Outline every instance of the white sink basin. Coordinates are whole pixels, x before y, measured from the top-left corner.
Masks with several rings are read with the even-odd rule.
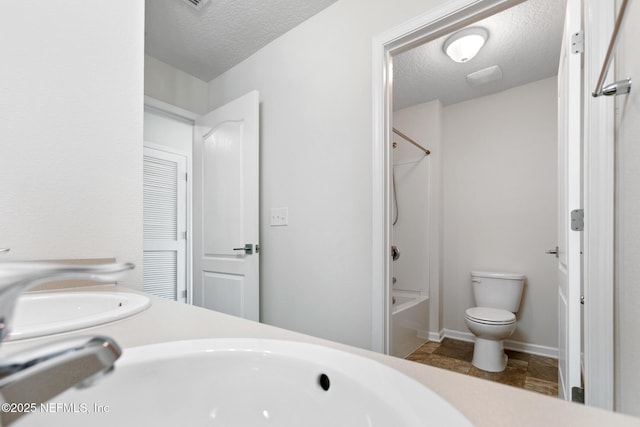
[[[150,305],[150,299],[144,295],[120,292],[47,292],[21,295],[15,308],[13,324],[8,339],[12,341],[17,340],[76,330],[99,325],[128,317],[145,309]]]
[[[114,372],[89,389],[68,391],[52,399],[55,404],[54,411],[33,413],[20,419],[15,426],[112,426],[117,425],[140,426],[259,426],[263,425],[304,427],[413,426],[435,425],[470,426],[470,422],[448,403],[424,386],[395,370],[366,358],[324,347],[295,342],[253,339],[212,339],[174,342],[127,349],[117,364]]]

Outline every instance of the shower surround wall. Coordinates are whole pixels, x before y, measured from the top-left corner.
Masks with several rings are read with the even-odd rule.
[[[412,293],[430,298],[424,304],[429,306],[423,311],[425,319],[418,319],[416,326],[416,337],[412,340],[404,334],[401,338],[392,333],[392,354],[403,356],[396,353],[402,348],[407,348],[434,337],[438,337],[441,326],[440,308],[441,304],[441,282],[440,278],[441,264],[440,249],[442,237],[440,222],[440,210],[441,204],[437,203],[441,195],[440,161],[442,151],[440,145],[442,138],[442,106],[439,101],[433,101],[393,112],[393,126],[431,151],[429,157],[395,133],[392,138],[398,145],[393,151],[393,162],[395,174],[399,215],[397,223],[393,226],[392,237],[393,242],[401,250],[401,257],[392,264],[393,274],[397,281],[393,287],[393,291]],[[392,316],[392,323],[397,322],[397,317]],[[395,323],[392,328],[397,329]]]

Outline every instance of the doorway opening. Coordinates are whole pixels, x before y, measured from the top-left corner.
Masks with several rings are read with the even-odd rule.
[[[180,108],[149,97],[145,97],[144,109],[143,208],[143,288],[145,292],[172,300],[187,303],[192,303],[192,280],[191,220],[192,202],[191,179],[193,127],[196,115]]]
[[[518,4],[522,1],[490,0],[481,2],[461,1],[442,6],[388,31],[374,39],[373,60],[373,133],[374,140],[373,159],[373,172],[372,312],[372,349],[389,354],[391,336],[389,317],[392,310],[390,294],[392,279],[390,246],[393,235],[391,220],[393,214],[391,174],[391,136],[393,124],[392,91],[394,71],[393,58],[415,47],[451,33]],[[606,305],[610,295],[605,299],[593,299],[591,310],[585,310],[585,323],[589,329],[585,342],[585,367],[585,374],[592,387],[591,400],[596,406],[609,407],[611,400],[611,380],[613,376],[610,345],[597,346],[598,337],[611,336],[612,309]],[[585,166],[585,203],[587,207],[598,200],[608,201],[612,195],[612,186],[599,187],[593,184],[599,178],[612,184],[613,175],[608,156],[597,156],[604,151],[609,152],[610,148],[603,148],[603,141],[612,142],[613,135],[606,131],[611,128],[611,109],[605,104],[593,106],[585,104],[585,121],[588,125],[584,134]],[[594,2],[584,0],[585,25],[590,31],[585,34],[593,49],[585,54],[585,83],[591,87],[590,77],[598,73],[606,46],[600,40],[610,37],[611,24],[603,22],[612,15],[611,6],[601,8]],[[585,240],[585,252],[601,253],[600,248],[609,247],[612,236],[612,224],[609,217],[594,210],[589,239]],[[593,289],[590,285],[590,277],[600,277],[608,283],[613,283],[609,263],[599,266],[586,255],[585,260],[585,299]],[[593,375],[593,361],[604,361],[606,375]],[[430,299],[443,298],[430,290]],[[432,311],[430,317],[442,318],[442,314]],[[606,288],[596,289],[598,296]]]
[[[399,167],[396,160],[400,158],[391,147],[389,137],[394,126],[418,140],[432,152],[427,161],[426,179],[420,179],[427,187],[420,198],[426,198],[425,233],[429,237],[422,258],[428,269],[423,275],[428,282],[426,286],[419,285],[420,293],[429,297],[429,332],[422,337],[437,340],[441,338],[443,318],[441,307],[444,296],[442,290],[444,262],[441,252],[443,235],[442,230],[442,172],[443,150],[442,143],[444,103],[439,99],[444,97],[446,104],[460,101],[455,96],[468,96],[464,90],[456,90],[452,101],[450,94],[435,93],[431,99],[422,97],[418,102],[409,95],[398,96],[405,88],[397,84],[398,77],[403,77],[404,58],[425,55],[416,62],[433,63],[428,70],[431,78],[408,90],[414,93],[436,85],[431,82],[446,78],[445,73],[459,73],[458,69],[469,69],[471,64],[456,64],[466,66],[457,69],[441,61],[451,61],[440,49],[448,36],[463,28],[475,27],[477,22],[495,15],[522,2],[519,1],[496,1],[477,2],[460,2],[456,5],[443,7],[419,18],[422,23],[411,22],[381,36],[379,42],[380,49],[374,49],[374,64],[378,63],[382,67],[374,67],[374,108],[379,108],[374,113],[374,140],[381,145],[374,150],[374,179],[374,206],[384,206],[381,210],[374,209],[374,255],[383,258],[373,264],[380,267],[374,273],[384,285],[374,289],[373,298],[373,345],[379,352],[392,353],[392,337],[391,306],[388,295],[396,286],[392,282],[396,268],[386,250],[402,233],[398,226],[389,225],[394,208],[389,202],[394,193],[390,182],[393,171]],[[444,74],[437,74],[439,68],[445,68]],[[398,102],[402,111],[398,111],[394,101]],[[375,247],[384,241],[384,247]],[[427,52],[414,55],[418,50]],[[411,283],[407,287],[417,287]],[[381,83],[382,88],[376,86]]]

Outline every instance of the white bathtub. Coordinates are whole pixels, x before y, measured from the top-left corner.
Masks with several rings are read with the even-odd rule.
[[[391,299],[396,301],[392,306],[392,312],[391,327],[392,331],[391,354],[397,357],[405,357],[410,354],[421,345],[428,341],[429,317],[429,298],[414,292],[400,291],[394,291]]]

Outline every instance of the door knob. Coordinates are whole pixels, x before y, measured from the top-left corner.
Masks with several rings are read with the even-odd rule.
[[[253,244],[245,244],[244,247],[240,248],[235,248],[232,250],[237,251],[243,251],[248,255],[253,254]]]
[[[559,257],[558,252],[558,246],[556,246],[555,249],[549,250],[548,250],[544,253],[549,254],[553,254],[557,258]]]

